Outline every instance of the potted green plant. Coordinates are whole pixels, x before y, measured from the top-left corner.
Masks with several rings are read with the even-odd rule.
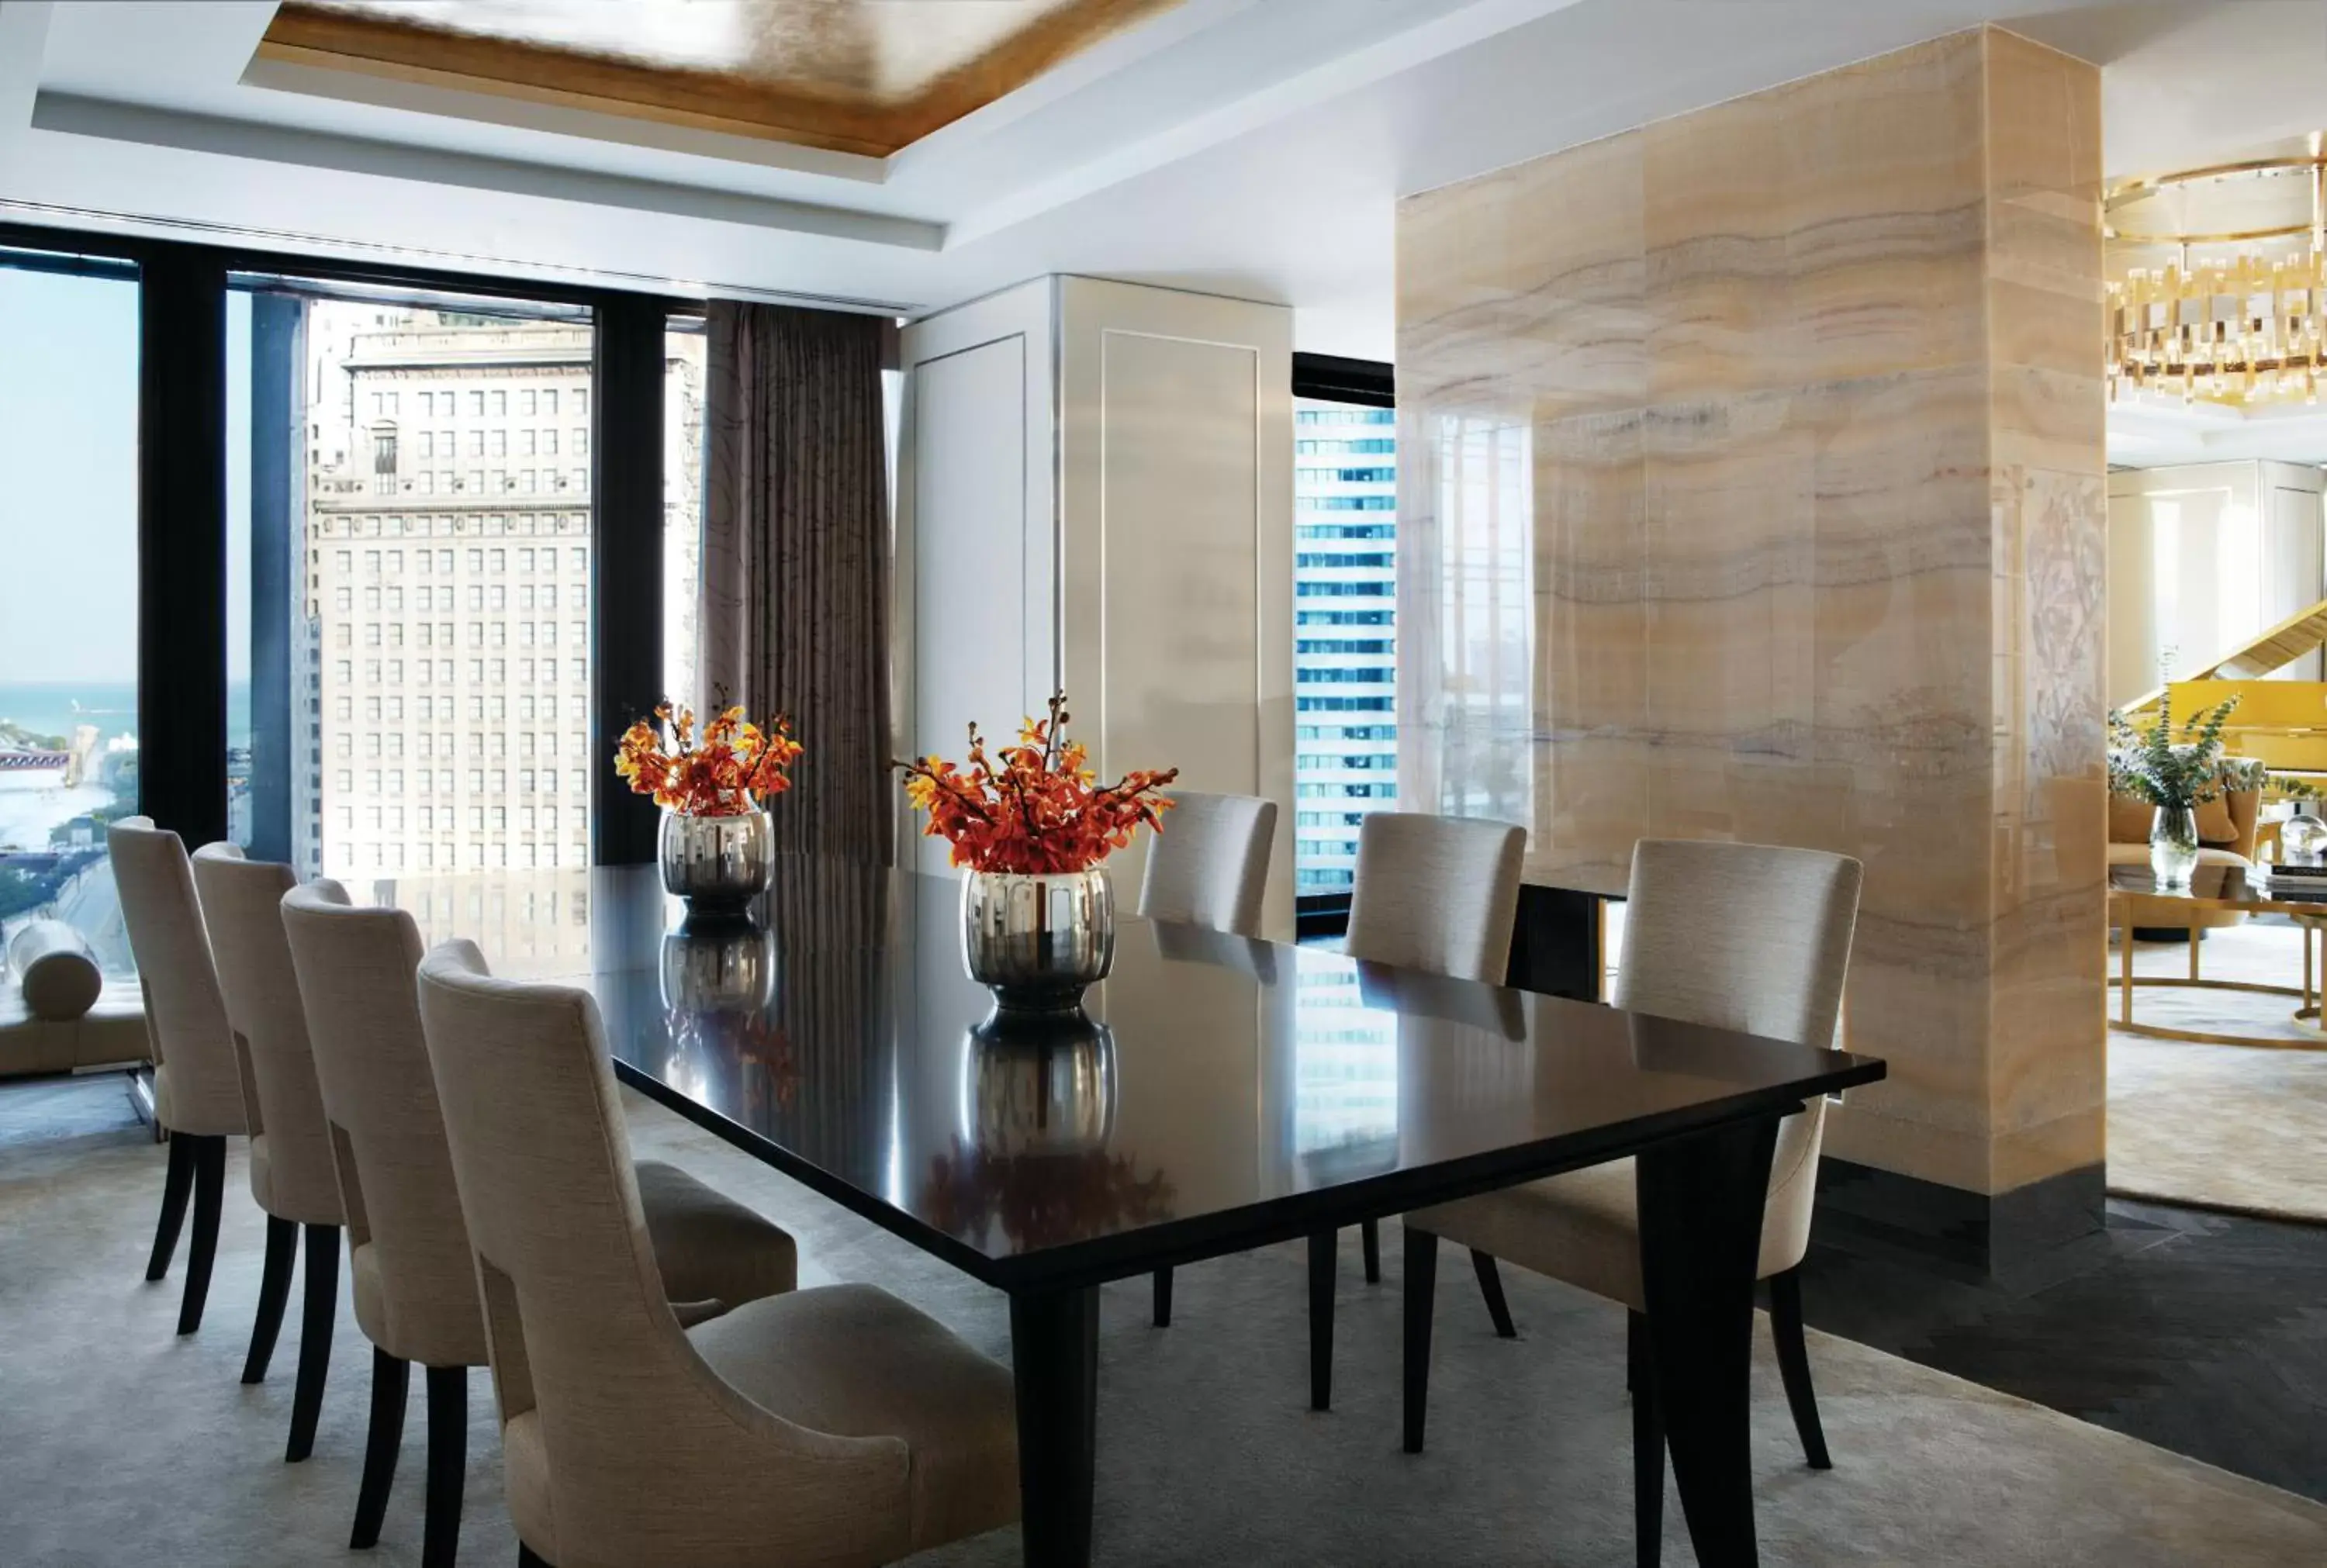
[[[2196,807],[2219,796],[2226,786],[2221,731],[2238,701],[2234,695],[2212,708],[2201,710],[2183,723],[2177,741],[2169,690],[2161,695],[2156,720],[2146,727],[2136,726],[2120,711],[2108,714],[2108,769],[2111,791],[2145,801],[2156,808],[2151,833],[2151,865],[2158,886],[2166,891],[2188,889],[2200,846],[2196,821]]]

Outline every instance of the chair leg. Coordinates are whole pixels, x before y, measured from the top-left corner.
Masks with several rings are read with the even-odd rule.
[[[175,1250],[193,1181],[195,1146],[193,1139],[179,1134],[169,1139],[164,1191],[145,1277],[151,1283],[164,1278]]]
[[[428,1458],[422,1568],[452,1568],[456,1556],[465,1481],[468,1373],[466,1367],[433,1367],[426,1369]]]
[[[1321,1412],[1330,1409],[1337,1235],[1332,1229],[1312,1234],[1308,1240],[1308,1274],[1311,1388],[1311,1409]]]
[[[519,1568],[553,1568],[547,1561],[533,1552],[520,1541],[519,1555]]]
[[[261,1383],[266,1376],[277,1339],[298,1246],[299,1228],[294,1222],[269,1215],[263,1273],[252,1336],[240,1381],[247,1385]]]
[[[1495,1258],[1489,1254],[1472,1247],[1471,1257],[1477,1281],[1498,1337],[1509,1339],[1517,1338],[1516,1328],[1508,1306]]]
[[[1806,1349],[1798,1267],[1775,1274],[1769,1281],[1772,1334],[1785,1392],[1810,1469],[1829,1470],[1833,1466],[1823,1434]]]
[[[1645,1317],[1638,1311],[1627,1311],[1627,1346],[1626,1385],[1628,1395],[1637,1397],[1641,1391],[1643,1376],[1648,1364]]]
[[[1378,1220],[1369,1219],[1361,1222],[1361,1242],[1364,1278],[1369,1284],[1378,1284],[1381,1280]]]
[[[226,1141],[224,1135],[205,1135],[190,1139],[193,1181],[193,1227],[177,1331],[182,1336],[196,1332],[201,1321],[215,1256],[222,1204]],[[173,1139],[189,1136],[179,1133]]]
[[[334,1225],[305,1225],[305,1276],[299,1361],[294,1386],[291,1426],[285,1451],[286,1462],[301,1462],[311,1455],[328,1369],[338,1299],[340,1231]]]
[[[1632,1411],[1636,1547],[1637,1568],[1658,1568],[1660,1557],[1665,1465],[1663,1424],[1655,1389],[1651,1359],[1646,1354],[1646,1319],[1636,1311],[1628,1314],[1628,1345],[1637,1348],[1629,1358],[1634,1365]]]
[[[1439,1237],[1407,1222],[1404,1227],[1403,1292],[1403,1447],[1406,1453],[1421,1453],[1424,1446],[1435,1278]]]
[[[374,1347],[367,1444],[350,1544],[352,1549],[369,1549],[377,1544],[397,1468],[407,1403],[409,1363]]]
[[[1170,1327],[1172,1317],[1173,1271],[1168,1267],[1155,1270],[1153,1275],[1153,1325],[1159,1328]]]

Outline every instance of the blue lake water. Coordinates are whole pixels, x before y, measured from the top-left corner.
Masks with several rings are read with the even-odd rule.
[[[101,742],[137,733],[136,688],[134,682],[0,682],[0,718],[18,724],[36,733],[70,736],[79,723],[98,724]],[[250,695],[248,682],[233,682],[228,689],[229,745],[246,747],[249,744]]]

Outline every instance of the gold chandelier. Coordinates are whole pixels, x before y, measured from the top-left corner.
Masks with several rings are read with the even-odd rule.
[[[2305,154],[2255,159],[2135,181],[2113,190],[2105,204],[2105,238],[2119,257],[2166,258],[2162,266],[2126,266],[2122,280],[2107,285],[2107,375],[2110,399],[2144,394],[2238,406],[2297,401],[2314,404],[2327,371],[2327,162],[2315,134]],[[2184,218],[2168,233],[2133,226],[2169,207]],[[2207,210],[2232,220],[2229,228],[2201,229]]]

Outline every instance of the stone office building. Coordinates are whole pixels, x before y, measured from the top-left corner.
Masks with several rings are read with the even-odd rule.
[[[322,303],[309,315],[310,436],[305,601],[312,701],[304,770],[312,785],[299,857],[306,870],[359,879],[459,869],[581,866],[587,864],[593,770],[589,759],[591,538],[591,328],[583,324],[469,317],[455,313]]]

